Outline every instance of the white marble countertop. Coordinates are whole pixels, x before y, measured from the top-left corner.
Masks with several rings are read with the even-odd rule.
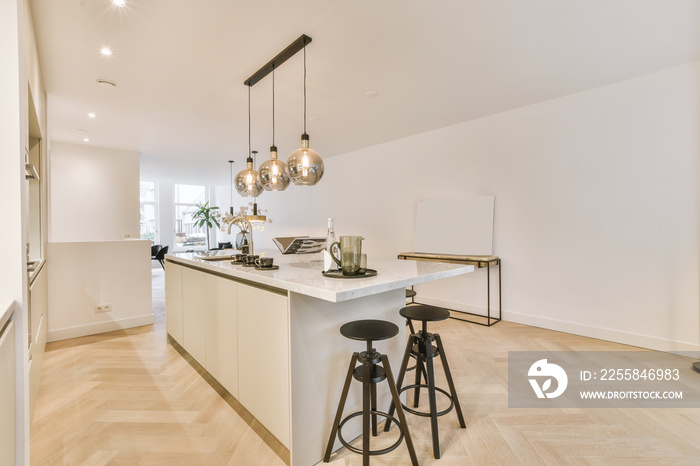
[[[207,261],[197,258],[197,253],[179,253],[166,255],[167,260],[280,289],[310,296],[332,302],[340,302],[449,277],[470,273],[474,270],[474,266],[429,262],[392,259],[376,259],[368,258],[368,268],[377,270],[377,275],[373,277],[352,279],[327,278],[322,275],[322,262],[313,262],[309,256],[284,256],[274,250],[263,250],[264,255],[274,257],[275,265],[279,265],[279,270],[257,270],[252,267],[246,267],[226,261]]]

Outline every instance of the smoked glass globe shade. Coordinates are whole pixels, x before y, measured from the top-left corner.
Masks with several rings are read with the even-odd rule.
[[[289,157],[287,161],[287,167],[291,181],[296,185],[305,186],[312,186],[318,183],[322,178],[324,171],[324,164],[320,155],[314,150],[309,148],[309,143],[308,134],[302,135],[301,148],[294,151]]]

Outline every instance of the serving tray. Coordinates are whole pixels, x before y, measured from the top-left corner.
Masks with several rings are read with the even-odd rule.
[[[373,277],[377,275],[377,271],[374,269],[367,269],[364,274],[352,275],[343,275],[342,270],[332,271],[326,272],[322,272],[323,277],[342,279],[349,279],[368,278]]]
[[[210,256],[200,255],[195,254],[194,257],[195,258],[207,261],[220,261],[229,260],[233,259],[233,255],[214,255]]]

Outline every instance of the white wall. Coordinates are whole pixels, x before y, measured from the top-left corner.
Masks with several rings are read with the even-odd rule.
[[[150,257],[150,240],[127,240],[123,241],[103,241],[72,243],[68,242],[49,243],[48,283],[50,312],[48,342],[149,324],[153,323]],[[107,313],[95,313],[96,306],[111,303],[113,311]]]
[[[17,396],[15,403],[17,416],[16,449],[17,464],[28,464],[29,443],[28,344],[27,330],[28,322],[26,259],[25,245],[28,240],[28,186],[24,178],[25,149],[29,144],[28,115],[28,91],[30,87],[34,98],[35,110],[42,135],[46,130],[45,95],[41,79],[30,9],[28,0],[10,0],[0,2],[0,103],[0,194],[0,205],[3,215],[3,226],[0,230],[0,240],[4,248],[2,266],[0,270],[0,301],[3,305],[15,301],[16,346],[17,370],[15,383]],[[0,462],[6,457],[0,454]]]
[[[128,237],[135,238],[140,237],[139,216],[139,152],[52,141],[50,163],[51,190],[50,195],[50,241],[55,242],[103,241],[118,240]]]
[[[416,204],[418,200],[495,194],[494,254],[503,258],[503,285],[504,319],[657,349],[698,349],[700,344],[699,269],[698,97],[700,63],[693,63],[657,73],[326,159],[326,174],[318,187],[291,187],[283,193],[263,193],[258,202],[274,220],[264,233],[256,233],[256,247],[272,247],[271,237],[299,234],[325,234],[326,217],[336,217],[336,234],[363,235],[371,266],[371,257],[394,257],[399,251],[412,251]]]
[[[134,239],[139,237],[139,154],[135,152],[52,141],[50,163],[50,239],[47,255],[49,287],[49,341],[75,337],[152,323],[150,241]],[[112,313],[95,314],[95,307],[102,304],[113,304]]]

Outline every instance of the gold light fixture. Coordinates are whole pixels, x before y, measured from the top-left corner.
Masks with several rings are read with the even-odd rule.
[[[320,155],[309,146],[309,136],[306,131],[306,55],[305,44],[303,48],[304,54],[304,71],[303,86],[304,106],[303,121],[304,131],[301,137],[301,147],[293,152],[286,161],[290,179],[294,184],[302,186],[312,186],[318,183],[322,178],[324,171],[324,164]]]

